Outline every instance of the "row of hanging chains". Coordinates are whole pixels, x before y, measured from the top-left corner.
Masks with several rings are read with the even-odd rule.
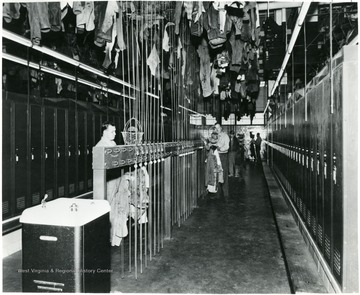
[[[130,88],[127,88],[124,84],[122,88],[122,93],[124,94],[123,101],[123,126],[125,127],[126,122],[127,118],[127,111],[130,106],[130,98],[126,99],[126,95],[131,96],[130,93]],[[121,277],[124,278],[125,276],[125,255],[124,239],[123,239],[120,246],[121,270]],[[128,53],[129,48],[128,44],[125,44],[126,49],[122,50],[121,50],[120,54],[121,58],[121,76],[124,81],[125,81],[125,70],[124,65],[125,57],[125,53]],[[124,21],[127,22],[126,15],[126,13],[124,18],[123,7],[124,4],[122,0],[120,2],[120,9],[118,13],[122,15],[117,20],[122,22],[121,26],[123,30],[123,35],[124,33],[124,28],[128,28],[124,25]],[[121,176],[123,177],[124,173],[124,169],[121,169]],[[128,99],[128,104],[127,102]]]
[[[139,75],[138,79],[140,91],[139,108],[139,112],[140,116],[139,120],[144,128],[145,117],[146,111],[145,101],[144,84],[144,53],[143,55],[144,49],[144,39],[139,43],[140,49],[140,54],[141,60],[136,64],[140,67],[138,71]],[[147,258],[146,245],[147,239],[146,235],[147,231],[147,224],[145,224],[145,228],[143,234],[143,225],[140,226],[140,243],[139,247],[140,251],[140,273],[144,272],[143,271],[143,256],[145,257],[144,262],[145,260],[145,267],[147,267]],[[140,179],[140,198],[141,202],[140,206],[143,207],[143,197],[144,199],[141,177]],[[144,28],[144,21],[141,17],[137,23],[137,28]],[[140,161],[139,165],[140,173],[143,166],[144,165],[146,169],[147,162],[143,163]],[[145,232],[144,250],[143,254],[143,235]],[[140,4],[140,16],[143,9],[142,4]],[[137,35],[139,37],[139,31]],[[140,212],[142,213],[143,208]],[[145,131],[144,129],[141,131]]]
[[[178,139],[178,123],[177,116],[178,118],[177,95],[176,83],[177,73],[177,66],[178,68],[177,59],[177,36],[172,29],[171,32],[171,37],[170,35],[172,47],[170,53],[171,68],[170,83],[170,91],[171,95],[170,99],[172,112],[172,116],[171,121],[172,123],[170,127],[172,130],[172,141],[177,143]],[[179,182],[178,157],[174,157],[173,161],[174,167],[173,172],[175,177],[172,177],[174,190],[174,216],[175,216],[174,220],[174,224],[179,224],[179,195],[180,195],[178,186]]]
[[[179,105],[185,106],[185,97],[183,73],[183,63],[185,62],[183,58],[183,53],[185,46],[185,31],[181,29],[183,29],[185,25],[180,25],[180,37],[179,41],[181,42],[181,47],[179,51],[180,52],[179,63]],[[181,177],[181,212],[180,216],[181,218],[181,222],[184,222],[185,218],[184,219],[185,197],[186,199],[185,190],[185,168],[186,156],[180,157]],[[179,124],[180,129],[181,143],[182,144],[184,140],[185,128],[185,121],[186,123],[185,117],[187,112],[186,109],[179,107],[180,113],[180,120],[181,124]],[[183,15],[181,22],[182,23],[186,21]]]
[[[137,162],[138,158],[136,155],[134,168],[135,188],[133,193],[134,195],[134,216],[135,214],[134,223],[134,259],[135,279],[137,279],[138,273],[138,256],[139,252],[138,243],[138,237],[139,233],[138,231],[139,205],[141,198],[139,201],[139,192],[141,195],[141,182],[139,177],[140,175],[140,171],[138,168],[138,164]],[[136,13],[131,22],[132,28],[131,33],[133,48],[133,56],[132,54],[133,62],[133,81],[137,89],[140,85],[139,78],[139,71],[138,67],[139,63],[138,40],[139,35],[138,28],[138,19]],[[135,98],[136,98],[135,105],[134,113],[133,117],[135,118],[134,123],[137,128],[136,132],[140,132],[140,125],[136,125],[136,120],[140,121],[140,102],[141,104],[140,98],[141,94],[137,90]],[[137,139],[139,135],[136,135],[135,147],[137,144]],[[140,240],[142,238],[140,235]]]

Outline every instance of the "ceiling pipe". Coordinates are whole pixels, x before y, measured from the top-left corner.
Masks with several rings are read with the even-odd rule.
[[[296,41],[300,31],[305,19],[307,13],[311,4],[311,2],[303,2],[300,11],[299,15],[296,22],[295,27],[290,40],[281,68],[275,83],[271,91],[270,97],[274,94],[274,93],[279,84],[286,67],[288,61],[291,54]],[[266,113],[267,109],[269,106],[269,100],[264,110],[264,114]]]

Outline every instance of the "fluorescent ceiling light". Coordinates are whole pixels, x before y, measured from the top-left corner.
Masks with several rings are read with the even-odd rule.
[[[281,79],[292,51],[295,44],[302,25],[304,21],[309,8],[311,4],[311,2],[303,2],[301,8],[299,15],[297,19],[296,24],[291,37],[286,54],[283,61],[280,72],[279,73],[275,83],[271,91],[271,96],[273,95],[280,82]],[[265,113],[266,109],[266,107],[264,111]]]
[[[6,30],[2,30],[2,36],[12,41],[14,41],[18,43],[28,47],[32,47],[33,44],[32,43],[30,40],[19,35],[18,35]]]
[[[40,68],[38,64],[31,62],[28,63],[28,61],[24,59],[11,55],[7,53],[2,53],[2,57],[5,59],[22,65],[31,67],[31,68],[39,70],[39,68]]]
[[[77,79],[74,76],[64,73],[48,67],[40,66],[40,70],[44,72],[50,73],[51,74],[62,77],[69,80],[75,81]]]
[[[148,92],[144,93],[149,96],[153,97],[157,99],[159,99],[159,96],[156,95]]]
[[[173,110],[164,106],[160,106],[160,108],[165,109],[171,111]]]
[[[32,42],[28,39],[3,29],[2,34],[3,37],[23,45],[29,48],[33,48],[33,49],[38,51],[56,58],[56,59],[61,60],[67,63],[85,70],[111,80],[120,84],[124,86],[132,88],[139,91],[141,90],[139,88],[131,84],[116,78],[117,77],[107,75],[101,71],[95,68],[89,66],[85,64],[67,56],[45,47],[37,45],[32,44]]]

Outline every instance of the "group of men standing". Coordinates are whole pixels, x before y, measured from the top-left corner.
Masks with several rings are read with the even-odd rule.
[[[208,141],[206,146],[209,151],[211,147],[216,146],[217,152],[218,152],[222,168],[223,178],[223,183],[221,183],[222,191],[224,198],[225,202],[228,202],[229,196],[229,192],[228,177],[240,177],[240,172],[242,168],[245,164],[245,147],[243,134],[239,139],[235,136],[234,130],[230,130],[229,135],[225,132],[224,132],[220,124],[215,124],[214,130],[217,134],[217,141]],[[259,133],[257,133],[257,138],[258,139],[254,140],[254,135],[250,134],[251,139],[250,144],[250,150],[254,149],[254,155],[251,151],[251,155],[255,160],[256,164],[261,164],[261,144],[262,140]]]

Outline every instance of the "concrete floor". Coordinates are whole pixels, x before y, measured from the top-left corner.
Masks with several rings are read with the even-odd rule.
[[[220,199],[211,200],[207,197],[199,200],[199,207],[195,209],[193,213],[179,228],[175,226],[172,233],[172,238],[164,242],[164,247],[148,264],[147,268],[135,280],[134,273],[125,268],[125,276],[121,279],[120,247],[112,247],[112,264],[111,291],[117,293],[214,293],[218,294],[233,293],[276,293],[313,292],[325,293],[326,291],[316,271],[315,265],[306,249],[299,246],[302,242],[300,236],[296,236],[297,241],[293,241],[297,248],[305,249],[301,252],[303,256],[299,257],[299,253],[285,259],[283,247],[280,243],[280,235],[274,219],[273,209],[268,186],[261,166],[255,166],[249,163],[244,173],[244,181],[234,178],[230,178],[230,201],[227,205]],[[21,266],[21,251],[3,259],[3,292],[21,292],[21,278],[17,271]],[[304,276],[295,272],[306,273],[306,282],[296,278]],[[300,265],[305,264],[295,270],[288,265]],[[289,233],[290,238],[295,236]],[[292,248],[289,243],[287,248]],[[292,251],[286,251],[291,255]]]

